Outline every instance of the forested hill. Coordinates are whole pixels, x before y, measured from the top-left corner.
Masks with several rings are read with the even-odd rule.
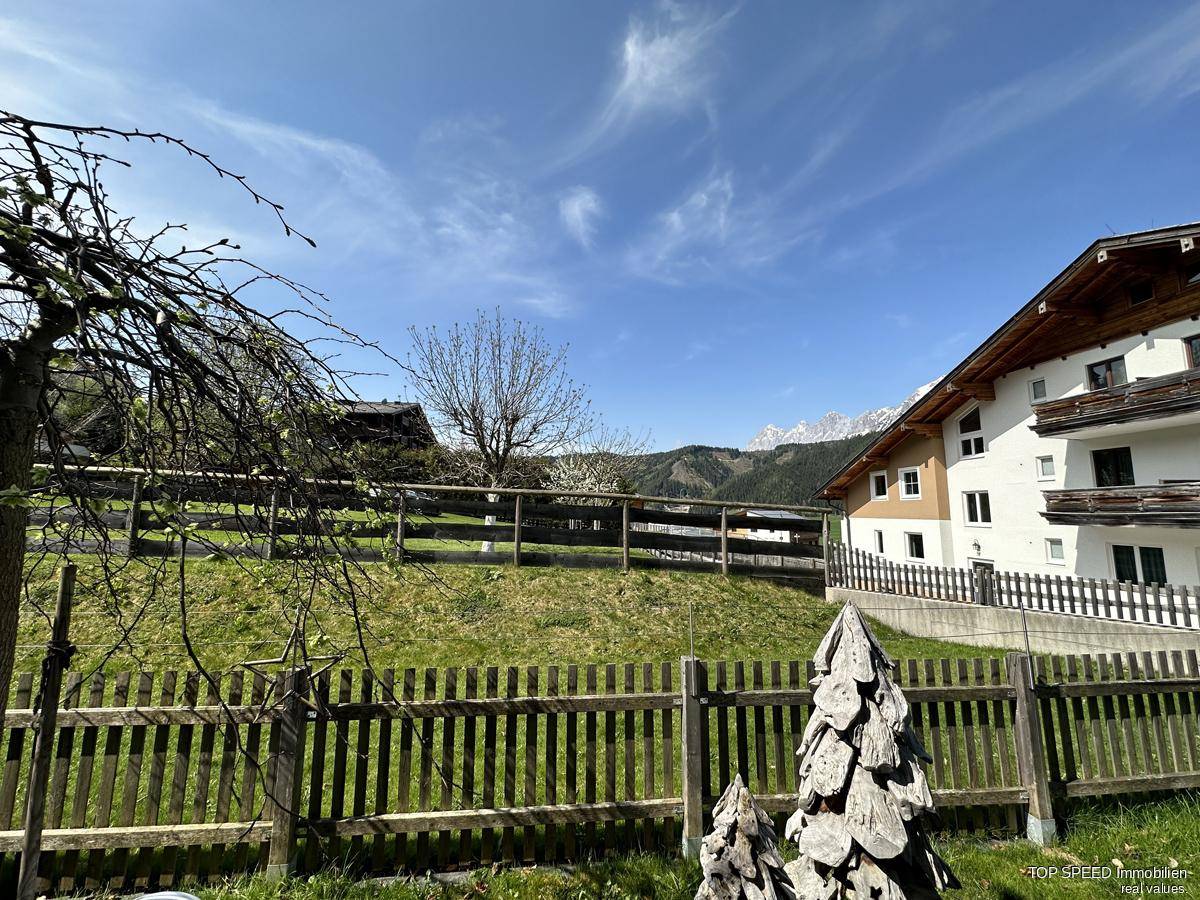
[[[635,479],[638,492],[649,495],[735,500],[763,503],[808,504],[813,502],[815,492],[844,462],[875,438],[875,432],[841,440],[804,444],[790,444],[763,451],[747,451],[694,445],[642,457]]]

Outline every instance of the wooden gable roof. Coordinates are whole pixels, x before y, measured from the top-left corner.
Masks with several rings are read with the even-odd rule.
[[[1200,283],[1187,285],[1180,272],[1200,265],[1200,222],[1183,225],[1098,239],[860,453],[846,463],[818,492],[824,498],[844,497],[848,484],[885,458],[911,434],[940,438],[942,422],[968,401],[994,399],[994,380],[1010,372],[1138,333],[1163,324],[1200,315]],[[1138,304],[1130,303],[1129,286],[1152,283],[1154,298]]]

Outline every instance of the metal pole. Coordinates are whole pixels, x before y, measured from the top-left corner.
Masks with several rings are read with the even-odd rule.
[[[66,564],[61,571],[52,634],[43,663],[38,705],[40,714],[35,721],[34,753],[28,783],[17,897],[21,900],[34,900],[37,896],[37,875],[40,856],[52,750],[56,734],[56,723],[63,673],[75,649],[68,640],[76,568],[73,564]]]

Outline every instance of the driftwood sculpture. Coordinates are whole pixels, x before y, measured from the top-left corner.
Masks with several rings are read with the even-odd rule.
[[[795,900],[796,895],[783,869],[783,860],[778,851],[770,817],[758,806],[749,790],[745,788],[739,773],[718,801],[713,810],[713,827],[702,843],[700,859],[704,878],[696,895],[696,900]]]
[[[855,607],[848,603],[841,611],[814,656],[817,674],[812,681],[815,709],[802,737],[798,808],[786,825],[785,837],[797,842],[801,856],[785,868],[801,900],[825,900],[836,897],[890,900],[936,897],[943,888],[960,886],[952,873],[930,846],[920,820],[935,808],[919,760],[931,761],[911,727],[908,703],[890,676],[896,667]]]

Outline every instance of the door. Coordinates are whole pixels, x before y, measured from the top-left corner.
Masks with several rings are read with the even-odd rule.
[[[983,605],[994,605],[994,562],[985,560],[970,560],[970,567],[973,578],[972,586],[974,602]]]

